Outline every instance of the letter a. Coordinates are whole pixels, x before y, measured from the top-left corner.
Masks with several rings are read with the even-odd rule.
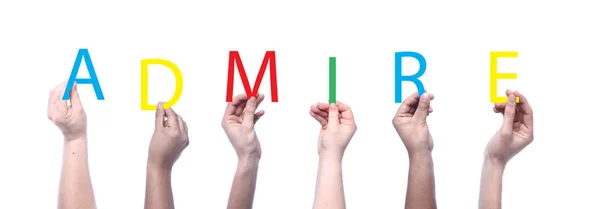
[[[66,86],[66,88],[62,98],[62,100],[70,100],[70,92],[75,82],[79,84],[92,84],[97,98],[97,100],[105,100],[97,77],[91,58],[87,49],[79,49],[72,71]],[[82,58],[84,59],[87,67],[90,78],[77,78],[78,71],[81,64]]]

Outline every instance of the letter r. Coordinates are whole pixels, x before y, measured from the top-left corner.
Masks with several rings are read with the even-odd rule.
[[[402,81],[409,81],[415,84],[418,90],[419,96],[426,92],[423,83],[418,78],[425,74],[426,68],[426,61],[424,57],[420,54],[416,52],[396,52],[395,55],[395,103],[402,103]],[[402,57],[411,57],[416,59],[419,63],[419,69],[417,73],[413,75],[406,76],[402,74]]]

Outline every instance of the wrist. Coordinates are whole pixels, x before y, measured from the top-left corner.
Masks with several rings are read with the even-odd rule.
[[[63,135],[65,144],[67,143],[81,141],[87,141],[87,136],[85,134],[76,136]]]
[[[407,150],[407,152],[409,156],[409,158],[429,157],[431,157],[432,154],[432,150],[424,148],[419,148],[421,149],[411,149]]]
[[[260,159],[256,157],[248,156],[246,157],[239,157],[238,159],[237,172],[240,173],[245,173],[250,171],[257,170],[258,168],[259,163]]]
[[[494,168],[492,169],[504,170],[504,167],[505,169],[507,163],[506,162],[494,157],[486,156],[484,159],[484,166],[487,167]]]
[[[147,162],[147,167],[148,171],[159,172],[170,172],[172,169],[172,165],[167,164],[159,161],[153,160],[149,158]]]
[[[87,140],[87,133],[83,132],[84,133],[74,134],[63,134],[64,140],[65,141],[82,141]]]
[[[341,162],[343,158],[344,152],[342,151],[324,151],[320,153],[319,154],[319,160],[322,161],[332,161]]]

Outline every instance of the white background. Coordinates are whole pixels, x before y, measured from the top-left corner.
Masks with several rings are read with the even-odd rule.
[[[499,80],[499,94],[507,88],[519,90],[528,97],[535,114],[535,141],[509,163],[504,176],[503,205],[507,208],[597,208],[600,182],[597,124],[600,115],[597,107],[599,40],[597,5],[572,2],[565,3],[518,1],[460,1],[420,2],[412,1],[371,1],[363,3],[304,1],[294,3],[278,1],[215,1],[211,3],[117,2],[3,1],[0,5],[0,84],[3,115],[0,143],[0,208],[52,208],[56,206],[63,145],[61,133],[46,117],[47,97],[52,87],[69,77],[78,49],[88,47],[106,100],[97,101],[91,85],[79,86],[89,123],[89,160],[96,199],[100,208],[142,208],[144,200],[147,149],[153,130],[154,112],[140,110],[140,59],[163,58],[176,63],[184,75],[183,95],[173,108],[189,123],[191,143],[174,167],[172,181],[177,208],[222,208],[226,205],[237,158],[220,125],[225,103],[228,51],[239,50],[252,86],[266,50],[276,50],[279,103],[270,103],[269,72],[265,75],[260,90],[267,98],[261,106],[267,113],[256,126],[263,150],[254,208],[310,208],[313,202],[318,158],[317,151],[318,123],[308,115],[310,104],[328,100],[328,56],[337,56],[337,97],[352,107],[359,127],[346,152],[343,167],[347,208],[403,208],[408,168],[407,154],[390,121],[400,104],[394,103],[394,51],[417,51],[426,57],[428,68],[422,79],[427,90],[435,95],[434,112],[428,119],[435,142],[434,155],[437,200],[439,208],[477,208],[480,173],[484,146],[501,124],[501,116],[493,113],[489,98],[489,51],[518,51],[519,58],[499,60],[499,72],[517,72],[517,81]],[[150,101],[169,100],[174,89],[174,78],[166,68],[150,67]],[[417,61],[408,59],[404,68],[407,75],[416,72]],[[413,84],[406,82],[403,86],[403,98],[417,90]],[[235,94],[245,93],[236,70]],[[79,77],[87,77],[86,67],[81,67]]]

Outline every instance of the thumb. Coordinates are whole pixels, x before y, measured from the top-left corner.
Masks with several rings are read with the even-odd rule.
[[[419,100],[419,103],[416,111],[415,112],[414,117],[421,122],[426,122],[426,119],[429,112],[430,106],[431,97],[428,93],[424,93]]]
[[[71,89],[70,94],[70,98],[71,106],[75,108],[81,109],[82,107],[80,99],[77,88],[77,84],[78,83],[74,82],[73,86]]]
[[[250,125],[250,126],[254,125],[255,120],[254,116],[257,108],[257,102],[256,97],[253,96],[247,100],[244,114],[243,121],[242,123],[246,125]]]
[[[330,124],[336,124],[336,125],[340,123],[339,116],[339,111],[338,107],[336,103],[331,103],[333,104],[329,104],[328,122]]]
[[[156,113],[155,124],[156,122],[156,128],[161,128],[165,125],[164,124],[165,111],[163,107],[163,102],[159,102],[157,106]]]
[[[512,134],[513,126],[513,122],[515,117],[516,107],[516,103],[514,94],[510,94],[508,98],[504,112],[504,120],[502,125],[502,129],[507,132],[511,132]]]

